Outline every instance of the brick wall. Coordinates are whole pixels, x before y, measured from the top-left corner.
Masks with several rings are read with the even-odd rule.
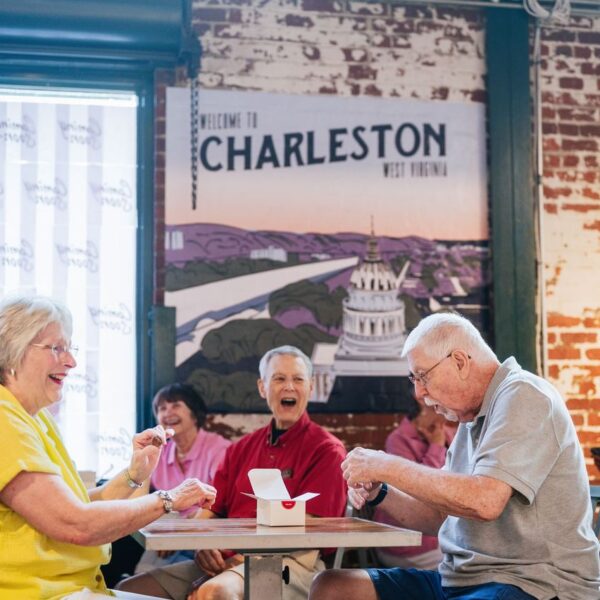
[[[485,102],[484,14],[477,10],[341,0],[195,0],[192,21],[203,47],[200,85],[210,88],[305,94],[363,95],[434,100]],[[584,447],[600,445],[600,296],[600,206],[598,145],[600,116],[600,20],[578,18],[565,27],[543,29],[544,200],[542,244],[545,273],[545,308],[547,315],[548,375],[566,397]],[[399,419],[394,415],[320,415],[318,419],[351,446],[359,443],[378,448]],[[208,425],[234,438],[265,423],[266,416],[214,416]],[[164,257],[160,232],[157,236],[157,302],[162,299]],[[164,123],[159,126],[158,184],[164,184],[164,160],[159,150],[164,147]],[[157,87],[158,118],[164,120],[164,80]],[[157,219],[164,223],[164,200],[157,187]],[[590,461],[590,475],[596,475]]]
[[[548,351],[547,364],[548,377],[558,386],[566,399],[587,457],[589,475],[594,482],[600,482],[600,474],[594,466],[589,454],[589,447],[600,446],[600,19],[573,18],[567,27],[545,27],[542,33],[542,45],[543,177],[542,247],[545,282],[545,300]]]

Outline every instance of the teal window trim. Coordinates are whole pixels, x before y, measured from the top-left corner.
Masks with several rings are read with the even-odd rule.
[[[493,277],[492,306],[494,325],[495,348],[500,360],[513,354],[524,368],[537,372],[536,289],[537,255],[536,251],[535,198],[533,170],[532,105],[531,100],[529,51],[530,35],[530,20],[525,11],[487,9],[486,49],[488,92],[489,156],[491,215],[491,244]]]

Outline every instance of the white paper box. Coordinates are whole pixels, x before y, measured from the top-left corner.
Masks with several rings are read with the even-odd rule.
[[[279,469],[251,469],[248,474],[254,494],[245,494],[257,500],[257,524],[272,526],[291,526],[304,525],[306,517],[306,501],[318,496],[318,493],[308,492],[291,499],[289,493],[284,483]]]

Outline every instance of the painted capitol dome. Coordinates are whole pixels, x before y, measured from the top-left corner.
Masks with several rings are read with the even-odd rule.
[[[406,336],[405,325],[405,306],[399,295],[399,287],[408,266],[408,262],[398,277],[381,257],[377,240],[372,232],[367,244],[367,252],[365,257],[352,273],[348,290],[348,296],[343,302],[343,330],[336,358],[352,356],[371,357],[379,357],[384,360],[399,356]]]

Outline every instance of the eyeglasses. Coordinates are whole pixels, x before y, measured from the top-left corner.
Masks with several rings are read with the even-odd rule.
[[[78,351],[78,347],[74,346],[69,346],[53,344],[52,345],[46,344],[31,343],[30,345],[38,348],[50,350],[57,360],[61,355],[68,353],[72,356],[76,356]]]
[[[450,352],[439,361],[427,370],[417,374],[413,374],[412,372],[409,372],[408,377],[409,381],[415,386],[417,382],[426,387],[428,380],[428,375],[438,366],[445,360],[451,356],[453,352]]]

